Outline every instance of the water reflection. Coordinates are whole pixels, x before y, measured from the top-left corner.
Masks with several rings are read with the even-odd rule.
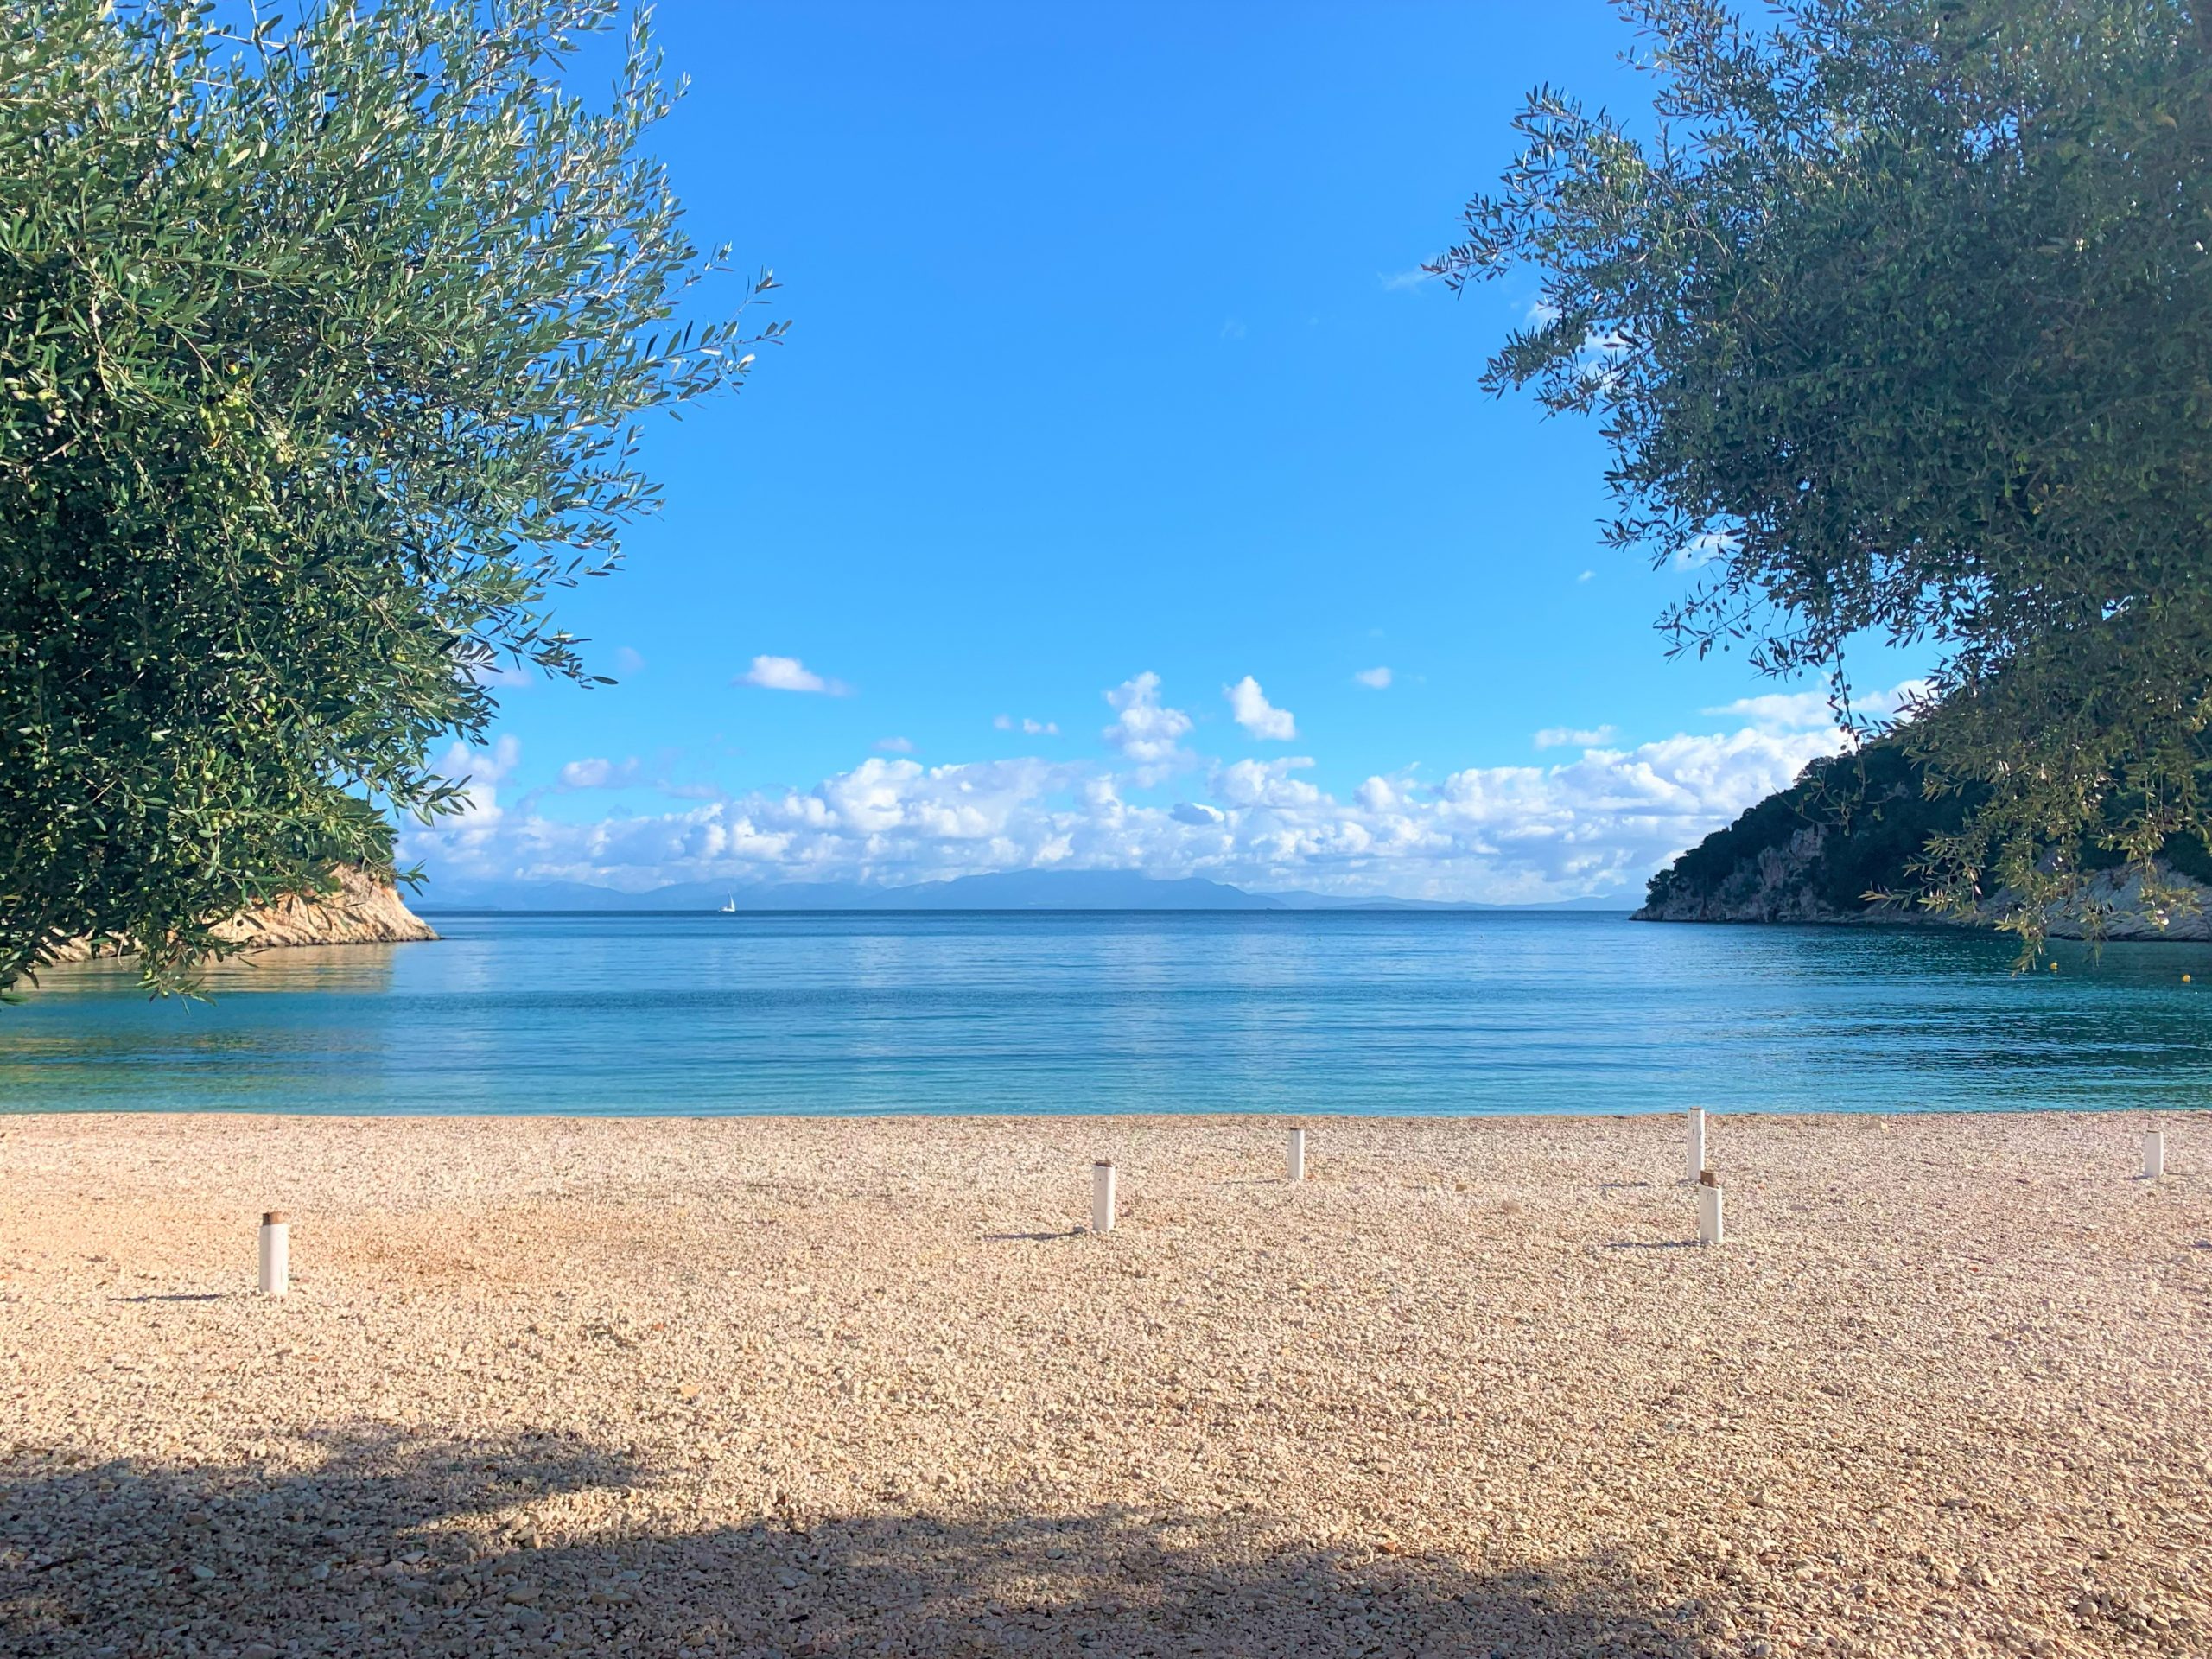
[[[405,944],[355,944],[338,946],[299,946],[248,952],[207,964],[201,978],[209,998],[266,992],[334,992],[374,995],[389,990],[393,983],[395,957],[412,948]],[[60,964],[40,970],[38,995],[146,996],[134,962],[105,957],[89,962]]]
[[[1717,1107],[1843,1109],[2198,1103],[2212,1077],[2204,1043],[2212,945],[2063,949],[2058,975],[2014,976],[2007,940],[1931,931],[1649,926],[1602,915],[1260,913],[1231,915],[445,916],[439,944],[269,951],[214,969],[212,1004],[147,1001],[127,967],[99,963],[55,970],[22,1007],[0,1011],[0,1097],[16,1109],[152,1107],[361,1111],[728,1111],[1313,1109],[1393,1112],[1672,1109],[1694,1101]]]

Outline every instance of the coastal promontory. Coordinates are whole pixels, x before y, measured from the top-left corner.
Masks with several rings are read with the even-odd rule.
[[[1894,744],[1878,744],[1858,753],[1815,762],[1789,788],[1768,796],[1653,876],[1635,920],[1747,924],[1903,925],[1994,927],[2009,906],[2001,891],[1966,917],[1939,914],[1919,904],[1916,862],[1932,836],[1957,831],[1975,803],[1971,792],[1929,794],[1922,767]],[[2045,918],[2048,935],[2069,938],[2202,940],[2212,938],[2212,855],[2193,838],[2176,837],[2158,860],[2155,893],[2116,855],[2094,851],[2080,894]]]
[[[410,909],[391,874],[347,865],[333,872],[336,887],[322,894],[290,896],[241,913],[218,930],[222,937],[252,950],[283,946],[385,944],[435,940],[440,936]],[[60,948],[55,961],[80,961],[112,953],[99,942],[79,939]]]

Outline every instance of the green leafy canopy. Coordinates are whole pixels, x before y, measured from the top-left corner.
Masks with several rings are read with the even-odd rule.
[[[677,94],[637,17],[608,102],[598,109],[569,90],[563,71],[582,36],[622,25],[614,0],[323,0],[234,35],[194,0],[19,0],[0,17],[0,988],[16,982],[68,938],[110,938],[139,952],[151,983],[174,985],[223,943],[213,930],[249,904],[319,888],[339,861],[389,867],[391,814],[451,812],[460,792],[424,760],[439,737],[480,738],[493,711],[486,671],[512,661],[583,683],[594,678],[550,610],[556,590],[617,567],[621,527],[655,503],[637,454],[638,417],[736,384],[785,324],[748,330],[745,313],[772,280],[758,277],[728,320],[697,326],[677,316],[693,284],[728,267],[688,241],[664,172],[639,147]]]
[[[1611,448],[1612,543],[1662,562],[1705,560],[1696,587],[1662,620],[1677,651],[1743,643],[1767,671],[1830,675],[1848,714],[1847,648],[1867,637],[1931,647],[1941,665],[1898,732],[1937,791],[1972,791],[1979,804],[1961,826],[1930,838],[1919,869],[1930,903],[1963,909],[2001,892],[2013,927],[2036,943],[2051,906],[2076,896],[2086,849],[2115,849],[2145,867],[2170,836],[2208,830],[2203,785],[2212,670],[2212,35],[2202,6],[2144,0],[1799,0],[1757,27],[1710,0],[1641,0],[1626,7],[1656,88],[1656,120],[1641,133],[1550,88],[1536,91],[1517,122],[1525,145],[1497,192],[1469,205],[1464,240],[1436,264],[1453,286],[1517,269],[1541,273],[1541,308],[1489,365],[1490,388],[1530,387],[1548,410],[1596,414]]]

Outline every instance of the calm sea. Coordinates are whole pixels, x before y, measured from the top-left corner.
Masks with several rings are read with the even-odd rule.
[[[58,969],[22,1005],[0,1009],[0,1109],[220,1109],[384,1113],[765,1113],[1311,1110],[1372,1113],[1629,1112],[1684,1107],[1853,1111],[2212,1103],[2212,945],[2062,947],[2059,973],[2013,974],[2009,941],[1932,932],[1650,925],[1592,913],[1093,913],[442,915],[440,944],[273,952],[216,972],[213,1002],[149,1001],[115,968]]]

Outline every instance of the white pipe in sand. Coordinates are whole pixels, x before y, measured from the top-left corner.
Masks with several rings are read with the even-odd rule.
[[[1111,1161],[1101,1160],[1094,1163],[1094,1174],[1091,1217],[1091,1230],[1095,1234],[1110,1231],[1116,1223],[1116,1173],[1115,1165]]]
[[[1288,1131],[1287,1159],[1287,1179],[1294,1183],[1302,1182],[1305,1178],[1306,1132],[1300,1128]]]
[[[1706,1171],[1706,1119],[1703,1107],[1692,1107],[1688,1113],[1686,1179],[1695,1183]]]
[[[1698,1241],[1700,1245],[1718,1245],[1724,1241],[1722,1190],[1719,1182],[1709,1172],[1700,1175],[1698,1189]]]
[[[2145,1179],[2158,1179],[2164,1173],[2164,1147],[2163,1131],[2154,1129],[2144,1132],[2142,1138],[2142,1174]]]
[[[261,1294],[283,1296],[289,1289],[289,1225],[284,1211],[264,1212],[259,1231],[258,1268],[258,1287]]]

